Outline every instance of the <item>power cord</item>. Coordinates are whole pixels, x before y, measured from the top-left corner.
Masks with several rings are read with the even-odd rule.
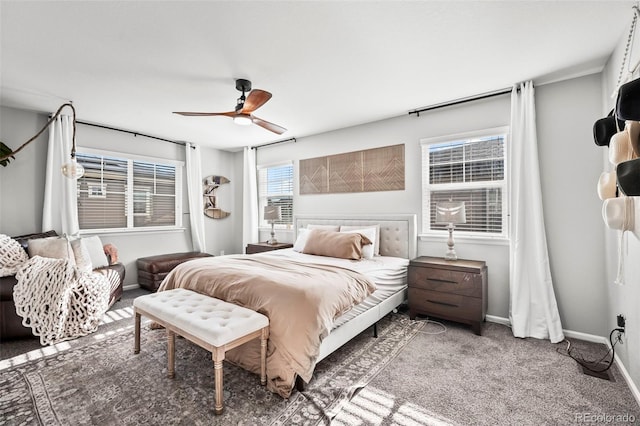
[[[435,332],[429,332],[420,330],[419,332],[424,334],[431,335],[437,335],[445,333],[447,330],[446,326],[444,324],[437,321],[431,320],[427,318],[428,319],[424,319],[414,320],[416,321],[425,322],[423,323],[429,324],[433,324],[442,327],[442,330]]]
[[[605,354],[603,357],[596,361],[591,361],[585,360],[581,353],[577,352],[576,354],[572,353],[575,349],[571,348],[571,343],[569,340],[565,339],[567,343],[566,354],[561,353],[559,348],[555,350],[562,355],[571,357],[573,359],[582,367],[587,370],[594,373],[602,373],[610,369],[615,357],[615,346],[617,343],[622,341],[621,336],[624,332],[624,328],[616,328],[611,331],[609,338],[611,347]],[[598,365],[605,360],[605,359],[611,352],[611,357],[604,369],[594,369],[592,366]],[[618,334],[615,343],[613,341],[613,332],[618,332]]]

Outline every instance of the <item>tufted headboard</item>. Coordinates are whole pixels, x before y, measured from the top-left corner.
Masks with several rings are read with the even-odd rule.
[[[311,214],[307,215],[294,215],[294,228],[297,237],[297,230],[305,227],[310,224],[333,225],[380,225],[380,255],[385,256],[391,256],[412,259],[416,257],[417,237],[416,214],[368,215],[322,215]]]

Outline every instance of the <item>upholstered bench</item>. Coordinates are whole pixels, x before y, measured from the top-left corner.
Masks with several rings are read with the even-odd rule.
[[[145,257],[137,259],[138,279],[138,284],[142,287],[152,291],[156,291],[167,274],[177,266],[186,261],[202,257],[209,257],[213,255],[199,252],[183,252],[181,253],[174,253]]]
[[[168,339],[168,377],[174,378],[175,356],[175,333],[212,352],[215,378],[215,414],[221,414],[223,410],[223,375],[222,366],[226,351],[256,338],[261,338],[261,384],[266,385],[266,359],[267,341],[269,334],[269,321],[267,317],[255,311],[185,289],[175,289],[137,297],[133,302],[135,317],[135,330],[134,353],[140,353],[140,336],[141,314],[166,327]]]

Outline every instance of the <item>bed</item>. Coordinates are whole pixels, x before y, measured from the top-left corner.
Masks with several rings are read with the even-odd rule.
[[[267,359],[267,388],[287,399],[299,378],[306,382],[310,380],[316,363],[374,324],[406,300],[406,282],[408,261],[415,257],[417,240],[415,215],[404,215],[372,215],[364,217],[300,215],[294,217],[294,230],[331,226],[354,230],[374,226],[380,230],[376,235],[376,249],[380,255],[358,261],[301,253],[293,249],[280,250],[251,255],[236,255],[197,259],[178,266],[164,280],[158,291],[181,287],[189,289],[250,308],[269,317],[271,329]],[[259,368],[259,346],[250,342],[228,353],[227,360],[256,373]]]

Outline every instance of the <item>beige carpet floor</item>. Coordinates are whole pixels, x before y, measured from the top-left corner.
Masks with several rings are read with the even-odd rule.
[[[296,391],[288,401],[260,393],[259,386],[247,392],[257,392],[269,415],[259,420],[282,424],[391,425],[509,425],[626,424],[640,421],[640,407],[614,364],[611,370],[612,381],[584,375],[576,362],[565,354],[566,344],[555,344],[535,339],[515,339],[507,326],[485,322],[482,336],[476,336],[465,326],[450,322],[430,323],[419,317],[422,326],[406,340],[393,340],[402,347],[385,349],[384,340],[377,342],[366,332],[353,344],[319,364],[315,380],[319,385],[302,394]],[[125,292],[123,300],[114,306],[96,334],[65,343],[60,351],[70,351],[94,343],[96,335],[115,336],[131,327],[133,319],[126,314],[133,298],[146,292],[137,290]],[[28,362],[28,358],[58,356],[49,348],[41,348],[37,339],[0,344],[1,365]],[[307,408],[307,417],[281,416],[303,399],[312,401],[325,393],[342,392],[346,389],[351,398],[324,412],[323,407]],[[196,370],[188,372],[188,388],[175,390],[179,398],[187,400],[193,395],[201,395],[201,386],[210,386],[209,380]],[[598,359],[607,351],[603,345],[572,340],[572,344],[586,359]],[[374,347],[365,345],[377,345],[377,352],[394,351],[380,368],[369,364],[372,358],[362,355]],[[224,423],[210,419],[209,424],[262,424],[239,418],[226,418]],[[370,374],[349,378],[350,369],[370,370]],[[162,364],[163,348],[159,342],[154,354],[158,364]],[[351,383],[341,382],[335,386],[332,377],[354,381]],[[396,318],[402,322],[410,321],[402,311]],[[195,351],[191,356],[186,350],[184,357],[203,357]],[[230,369],[230,375],[239,377],[244,373]],[[107,365],[105,372],[110,368],[117,369],[118,365]],[[131,404],[152,402],[131,400]],[[118,420],[114,424],[133,424]],[[145,424],[155,424],[151,418]]]

